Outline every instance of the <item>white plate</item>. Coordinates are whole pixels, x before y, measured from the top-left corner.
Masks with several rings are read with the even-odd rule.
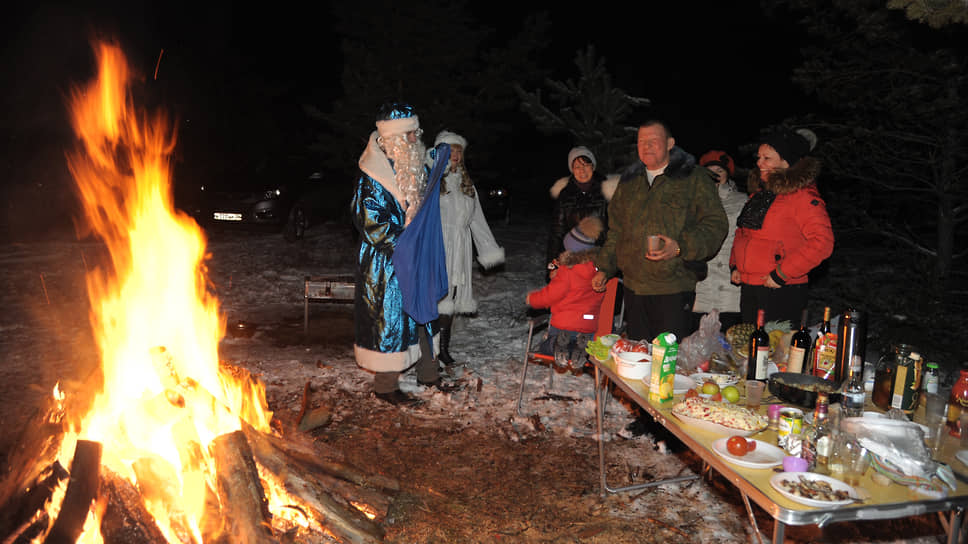
[[[747,437],[762,431],[768,427],[765,424],[763,428],[752,430],[743,430],[721,425],[707,421],[678,414],[673,412],[674,416],[684,422],[703,429],[709,431],[731,436],[735,435]]]
[[[824,501],[802,497],[786,491],[780,483],[784,479],[795,481],[802,477],[808,480],[817,481],[826,481],[835,491],[840,490],[847,491],[850,497],[858,497],[856,490],[851,486],[841,481],[834,478],[819,474],[807,472],[782,472],[771,477],[770,482],[771,486],[785,497],[791,500],[808,506],[821,507],[826,507],[848,505],[854,502],[850,499],[839,501]]]
[[[676,374],[674,384],[674,395],[680,395],[684,394],[689,390],[697,387],[698,383],[691,378],[683,375]]]
[[[716,382],[721,388],[726,386],[738,384],[739,379],[735,375],[699,372],[689,376],[698,383],[696,384],[701,384],[708,380]]]
[[[956,458],[960,461],[967,466],[968,466],[968,450],[959,450],[955,455]]]
[[[715,440],[712,444],[712,450],[728,461],[742,467],[757,469],[764,469],[773,467],[782,464],[785,453],[783,450],[766,442],[755,440],[757,445],[755,450],[741,457],[735,456],[729,453],[726,444],[729,438],[722,438]]]

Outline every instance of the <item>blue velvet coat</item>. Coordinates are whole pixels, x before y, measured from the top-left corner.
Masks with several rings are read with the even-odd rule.
[[[433,338],[433,324],[419,325],[404,312],[402,305],[403,300],[392,257],[397,241],[405,226],[404,210],[393,193],[385,185],[364,172],[359,179],[351,205],[355,225],[360,235],[357,268],[355,275],[355,357],[360,367],[377,372],[404,371],[420,357],[418,326],[426,327],[429,337]],[[388,184],[393,183],[392,179],[383,181]]]

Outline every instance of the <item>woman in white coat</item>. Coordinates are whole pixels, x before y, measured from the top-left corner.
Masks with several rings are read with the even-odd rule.
[[[708,263],[708,276],[696,284],[696,295],[693,310],[694,314],[693,329],[698,328],[701,316],[714,309],[718,309],[722,331],[741,321],[740,306],[740,286],[731,283],[729,263],[730,255],[735,235],[737,218],[748,198],[746,194],[738,190],[735,183],[731,178],[735,171],[735,162],[726,152],[713,150],[702,155],[699,160],[700,165],[706,167],[713,177],[729,223],[728,233],[718,253]]]
[[[440,207],[449,288],[448,294],[438,302],[440,341],[439,360],[446,365],[454,364],[454,359],[448,354],[454,315],[460,314],[472,314],[477,312],[477,304],[472,291],[473,253],[476,246],[478,262],[486,269],[503,264],[505,256],[504,249],[498,245],[488,225],[481,207],[477,193],[464,165],[464,154],[467,148],[467,140],[458,134],[444,130],[436,136],[434,144],[446,143],[451,146],[450,162],[441,184]]]

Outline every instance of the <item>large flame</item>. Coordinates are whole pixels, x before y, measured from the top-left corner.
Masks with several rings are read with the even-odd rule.
[[[216,299],[210,294],[204,268],[205,236],[192,219],[175,211],[172,199],[170,157],[176,141],[174,126],[164,114],[149,115],[134,108],[128,86],[133,76],[118,44],[105,42],[94,44],[99,73],[95,81],[72,91],[70,101],[72,123],[80,144],[67,158],[90,226],[107,247],[112,264],[87,276],[92,322],[102,361],[104,388],[62,448],[62,464],[68,466],[77,439],[95,440],[103,445],[103,465],[136,484],[169,541],[201,540],[199,527],[207,491],[213,484],[213,462],[208,457],[208,443],[216,436],[239,429],[241,420],[268,432],[270,417],[261,387],[220,372],[217,348],[226,327]]]

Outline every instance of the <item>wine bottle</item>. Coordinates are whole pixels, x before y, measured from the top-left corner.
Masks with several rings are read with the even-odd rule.
[[[801,322],[799,330],[793,334],[790,343],[787,371],[793,373],[810,373],[810,367],[808,355],[811,349],[811,339],[807,325],[807,318],[808,312],[805,308],[802,313]]]
[[[747,369],[747,380],[752,380],[765,381],[767,378],[767,372],[769,359],[770,339],[764,328],[765,324],[765,310],[759,309],[757,315],[757,329],[751,334],[749,343]]]
[[[830,308],[825,306],[823,318],[814,347],[812,358],[812,374],[826,380],[834,381],[836,368],[836,334],[831,332],[830,319]]]

